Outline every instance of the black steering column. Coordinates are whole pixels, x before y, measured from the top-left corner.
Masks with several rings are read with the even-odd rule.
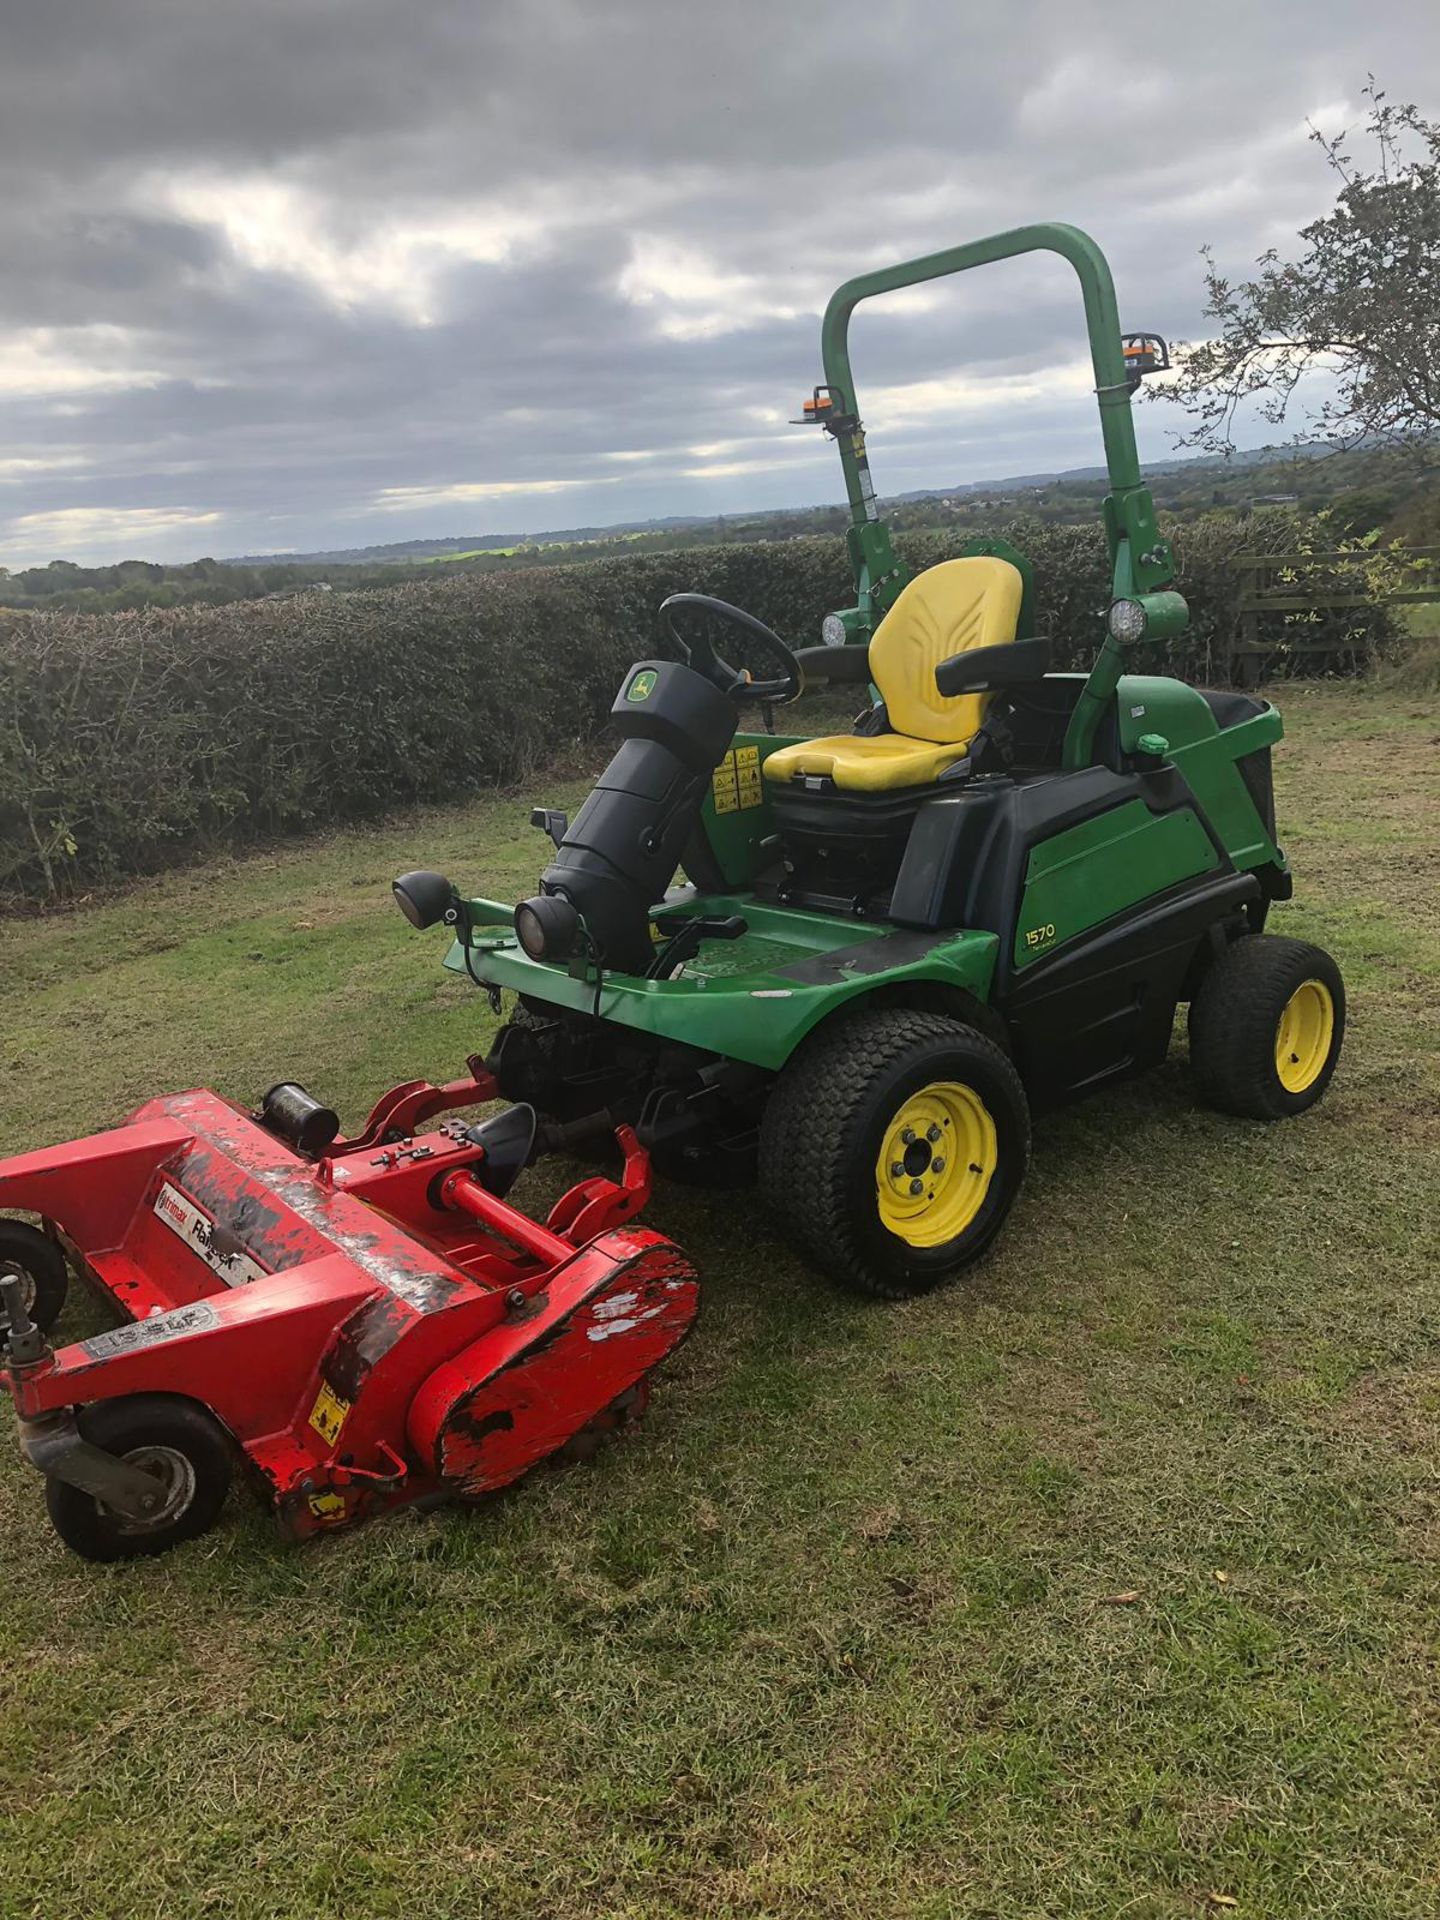
[[[660,610],[665,629],[683,660],[642,660],[628,671],[609,715],[623,741],[575,819],[558,834],[554,858],[542,873],[539,893],[516,907],[515,928],[523,950],[533,959],[564,963],[578,956],[610,969],[643,976],[656,964],[649,916],[672,880],[710,787],[713,772],[731,746],[741,705],[758,702],[769,707],[796,698],[803,689],[803,671],[793,653],[771,630],[743,610],[701,594],[671,595]],[[727,625],[776,672],[760,677],[717,653],[710,628]],[[536,818],[560,824],[554,815],[537,809]]]

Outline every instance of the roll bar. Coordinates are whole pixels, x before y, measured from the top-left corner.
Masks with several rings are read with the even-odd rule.
[[[1031,252],[1052,251],[1070,263],[1080,281],[1110,489],[1103,511],[1112,569],[1112,597],[1117,600],[1153,595],[1151,632],[1176,632],[1185,624],[1185,605],[1178,595],[1163,593],[1174,578],[1174,557],[1168,542],[1159,534],[1153,502],[1141,472],[1130,405],[1131,397],[1112,275],[1099,245],[1083,231],[1065,223],[1043,223],[1017,228],[849,279],[832,294],[822,321],[822,360],[829,399],[826,424],[839,446],[852,520],[847,541],[866,625],[886,611],[911,574],[892,549],[888,530],[878,513],[849,357],[848,328],[854,310],[864,299]],[[1071,725],[1064,756],[1068,765],[1084,764],[1092,745],[1095,728],[1121,670],[1122,648],[1108,633]]]
[[[1110,482],[1117,492],[1141,485],[1113,279],[1106,259],[1096,243],[1080,229],[1060,222],[1022,227],[855,277],[842,284],[829,299],[822,324],[822,359],[827,383],[847,412],[858,412],[848,352],[848,328],[853,309],[865,299],[1034,251],[1056,252],[1073,266],[1081,284]]]

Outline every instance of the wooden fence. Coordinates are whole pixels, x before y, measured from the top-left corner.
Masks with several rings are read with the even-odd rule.
[[[1311,671],[1356,670],[1364,665],[1369,645],[1342,621],[1326,621],[1329,630],[1317,638],[1312,631],[1324,616],[1356,610],[1440,602],[1440,546],[1408,549],[1406,559],[1425,563],[1413,588],[1377,591],[1371,572],[1379,556],[1351,550],[1280,555],[1266,554],[1239,556],[1234,564],[1240,580],[1236,627],[1226,656],[1231,681],[1238,686],[1254,685],[1279,660],[1300,657]]]

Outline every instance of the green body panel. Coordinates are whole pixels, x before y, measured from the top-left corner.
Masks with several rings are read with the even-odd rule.
[[[1172,754],[1218,735],[1219,729],[1214,713],[1200,691],[1172,677],[1124,675],[1117,684],[1117,705],[1121,749],[1128,753],[1138,750],[1143,735],[1163,735]]]
[[[1197,814],[1187,808],[1155,815],[1138,797],[1050,838],[1033,849],[1028,862],[1013,955],[1016,968],[1024,968],[1072,937],[1181,882],[1217,868],[1221,859]]]
[[[1125,753],[1136,751],[1144,734],[1160,734],[1168,744],[1167,758],[1182,772],[1234,865],[1245,872],[1264,865],[1284,865],[1284,858],[1257,810],[1236,763],[1244,754],[1269,748],[1284,735],[1279,710],[1267,703],[1260,714],[1222,731],[1208,703],[1197,690],[1171,678],[1146,676],[1123,676],[1118,688],[1120,742]]]
[[[917,950],[916,937],[875,925],[762,904],[745,895],[699,896],[685,890],[657,908],[654,916],[663,932],[667,916],[743,914],[750,930],[737,942],[709,942],[679,977],[659,981],[608,972],[598,986],[593,968],[566,968],[529,959],[510,933],[474,939],[469,953],[470,970],[474,979],[611,1021],[774,1071],[784,1064],[797,1044],[821,1021],[878,986],[920,981],[962,990],[984,1001],[991,991],[999,943],[993,934],[960,931]],[[814,984],[783,971],[863,943],[869,948],[862,968],[845,968]],[[514,908],[479,899],[467,904],[476,927],[508,924]],[[466,950],[456,941],[445,959],[447,969],[466,974]],[[884,952],[893,943],[893,962]]]
[[[1231,861],[1243,872],[1265,865],[1284,865],[1284,857],[1261,818],[1235,762],[1240,756],[1270,747],[1284,735],[1280,713],[1270,704],[1257,716],[1222,731],[1209,704],[1198,690],[1170,677],[1125,675],[1117,677],[1115,695],[1121,748],[1128,754],[1138,750],[1142,736],[1160,734],[1168,744],[1167,758],[1182,771]],[[770,753],[805,736],[736,733],[733,752],[718,770],[702,812],[703,824],[728,887],[748,888],[761,864],[761,846],[775,830],[767,790],[759,770]],[[757,777],[740,777],[751,750]],[[1021,915],[1024,929],[1037,923],[1027,915]],[[1079,674],[1052,678],[1085,679]]]
[[[760,845],[774,830],[765,783],[759,772],[770,753],[806,737],[802,735],[736,733],[731,750],[715,771],[702,811],[702,824],[727,886],[746,889],[760,866]]]

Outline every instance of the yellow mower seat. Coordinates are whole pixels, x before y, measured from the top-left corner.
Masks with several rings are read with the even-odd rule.
[[[763,764],[766,779],[784,783],[799,774],[830,777],[837,788],[854,791],[896,789],[930,783],[961,757],[984,719],[992,694],[941,695],[935,685],[935,668],[957,653],[1014,641],[1024,584],[1018,569],[1004,559],[976,556],[944,562],[921,573],[905,587],[869,643],[870,675],[885,705],[892,731],[872,736],[840,735],[801,741],[770,754]]]

